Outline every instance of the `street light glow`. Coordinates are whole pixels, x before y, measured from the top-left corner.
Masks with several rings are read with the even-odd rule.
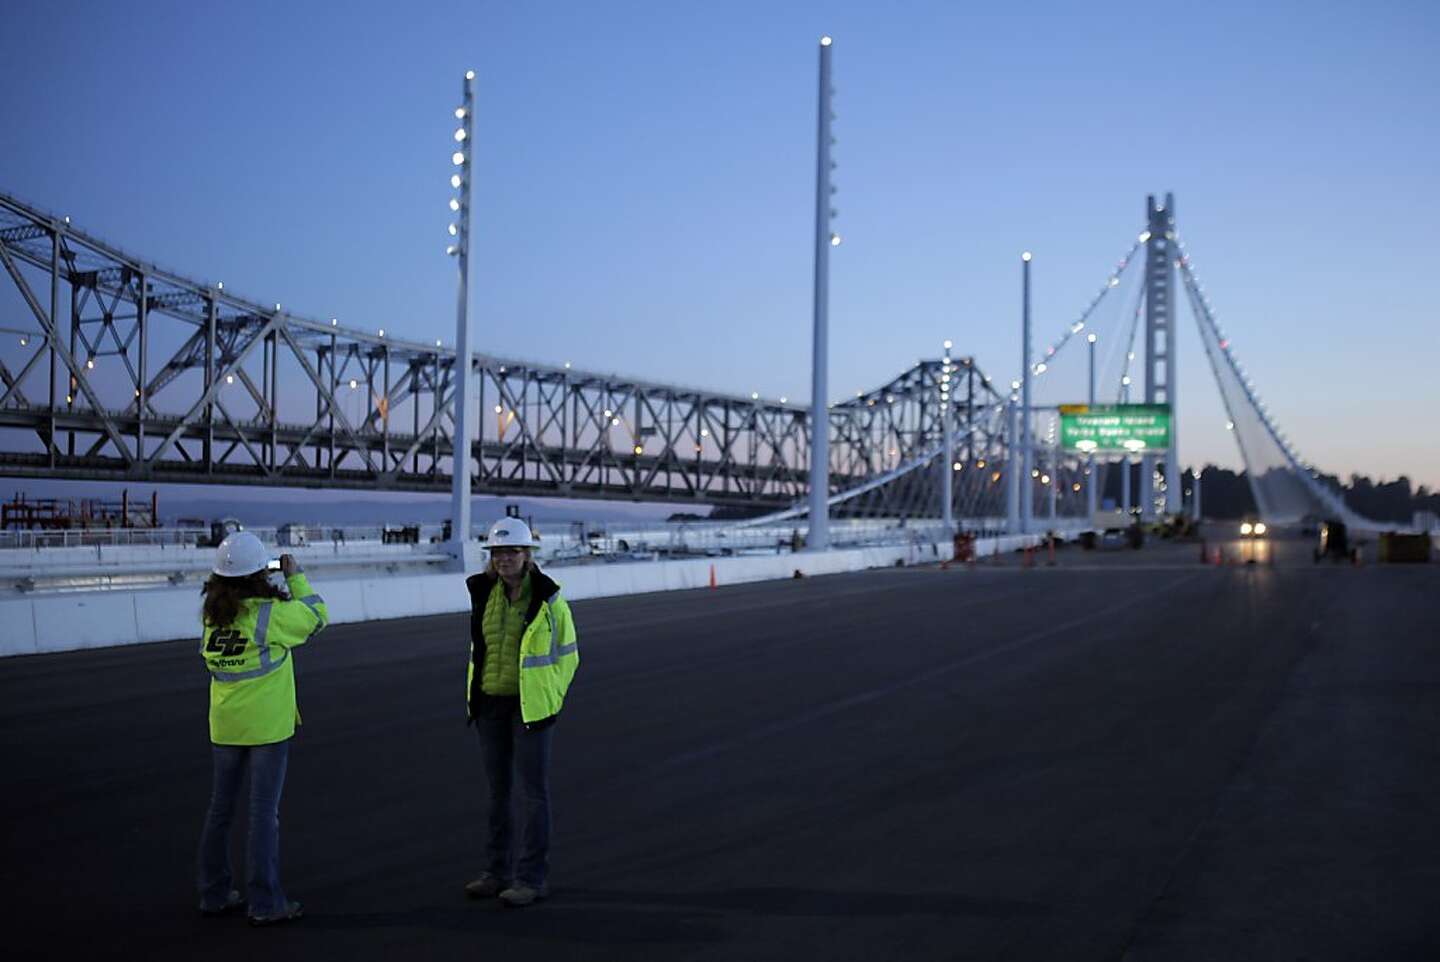
[[[824,47],[830,46],[833,42],[832,38],[827,35],[821,37],[820,41],[820,45]]]
[[[452,164],[456,166],[464,165],[465,160],[465,155],[462,151],[457,151],[452,154]]]
[[[1026,251],[1022,253],[1022,261],[1027,262],[1031,261],[1032,255],[1030,251]]]

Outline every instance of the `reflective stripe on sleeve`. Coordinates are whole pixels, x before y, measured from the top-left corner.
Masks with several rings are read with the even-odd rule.
[[[317,623],[307,636],[306,641],[318,634],[328,623],[327,617],[318,609],[317,605],[323,602],[323,598],[317,594],[311,594],[297,599],[300,603],[304,604],[317,619]]]
[[[578,644],[574,642],[563,645],[559,644],[553,614],[547,604],[545,610],[551,633],[551,644],[549,652],[544,655],[534,655],[525,657],[522,661],[521,668],[531,668],[551,666],[557,664],[560,658],[566,655],[573,654],[578,650]]]

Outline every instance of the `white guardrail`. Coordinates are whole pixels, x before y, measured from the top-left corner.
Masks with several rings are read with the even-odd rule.
[[[6,591],[83,590],[85,578],[97,581],[89,587],[134,586],[139,580],[180,582],[207,573],[213,558],[212,531],[197,529],[112,529],[108,530],[0,532],[0,595]],[[808,528],[804,523],[738,528],[727,522],[672,522],[650,525],[577,523],[536,525],[541,544],[536,551],[537,561],[550,567],[628,561],[793,553],[803,548]],[[430,567],[450,560],[440,524],[327,527],[315,526],[248,527],[278,554],[289,551],[308,567]],[[831,522],[831,543],[834,548],[893,546],[949,540],[939,521],[910,522],[878,519]],[[982,539],[1004,534],[1001,520],[963,521],[963,529]],[[1055,526],[1067,534],[1084,522],[1066,519]]]
[[[0,657],[193,638],[198,637],[200,597],[198,582],[136,590],[38,591],[0,596]],[[736,555],[638,563],[572,565],[547,568],[570,600],[791,578],[939,561],[951,557],[951,545],[947,540],[848,548],[820,553]],[[428,571],[392,565],[347,572],[336,565],[309,571],[312,585],[326,600],[332,624],[466,612],[470,608],[463,578],[485,561],[478,545],[470,545],[463,570]],[[981,556],[1039,543],[1041,535],[978,539],[976,549]],[[463,629],[456,645],[464,645]]]

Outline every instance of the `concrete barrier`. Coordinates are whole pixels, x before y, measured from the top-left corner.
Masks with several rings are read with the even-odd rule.
[[[201,598],[194,584],[173,588],[42,594],[0,600],[0,657],[198,637]],[[845,549],[822,553],[704,558],[668,561],[558,567],[549,570],[570,600],[706,587],[713,567],[717,586],[791,578],[796,570],[810,576],[933,562],[951,557],[949,544],[924,543]],[[469,611],[463,572],[447,572],[327,578],[322,571],[311,572],[311,583],[326,600],[332,623],[349,623]],[[982,539],[976,546],[979,557],[1040,543],[1038,535]],[[479,554],[468,558],[473,571]]]

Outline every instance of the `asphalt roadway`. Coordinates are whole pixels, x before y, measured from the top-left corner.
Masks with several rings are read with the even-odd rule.
[[[1139,552],[1061,550],[1055,564],[1024,568],[1015,554],[971,568],[912,568],[575,603],[583,661],[555,739],[552,898],[524,911],[464,900],[461,886],[481,868],[482,797],[478,747],[463,718],[466,617],[445,616],[330,628],[297,656],[303,727],[295,741],[282,809],[282,876],[307,917],[291,927],[253,931],[240,919],[204,920],[196,914],[192,864],[209,785],[205,674],[190,642],[12,659],[0,662],[6,958],[179,959],[842,960],[1383,960],[1440,958],[1440,835],[1434,798],[1440,786],[1440,567],[1311,565],[1306,546],[1279,544],[1274,565],[1200,565],[1198,545],[1152,545]]]

